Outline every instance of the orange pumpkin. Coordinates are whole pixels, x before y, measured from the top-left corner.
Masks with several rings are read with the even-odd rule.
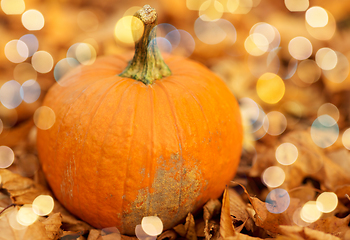
[[[194,212],[210,199],[219,197],[226,186],[234,176],[239,162],[242,144],[242,129],[239,108],[236,100],[223,81],[201,64],[181,57],[168,56],[163,60],[154,41],[150,42],[154,35],[152,29],[156,22],[156,12],[147,5],[135,15],[143,21],[145,28],[142,39],[136,43],[135,56],[128,66],[128,58],[121,56],[105,57],[97,60],[91,66],[80,66],[61,80],[64,86],[56,84],[48,91],[43,104],[53,109],[56,115],[56,123],[48,130],[38,130],[37,139],[38,152],[46,178],[58,200],[72,213],[94,226],[98,228],[115,226],[124,234],[134,234],[135,226],[139,224],[144,216],[157,215],[162,221],[165,229],[171,228],[182,221],[189,212]]]

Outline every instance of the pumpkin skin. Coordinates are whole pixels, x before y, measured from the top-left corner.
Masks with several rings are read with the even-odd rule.
[[[162,221],[165,229],[169,229],[182,221],[188,213],[196,211],[211,198],[215,199],[221,195],[225,187],[234,176],[239,162],[242,144],[242,131],[241,118],[237,101],[221,79],[201,64],[181,57],[167,56],[164,60],[171,70],[173,75],[155,81],[150,86],[133,79],[118,76],[128,64],[128,59],[125,55],[99,58],[92,65],[78,67],[53,86],[46,95],[43,105],[51,108],[56,114],[55,124],[48,130],[38,130],[37,135],[38,152],[46,178],[58,200],[72,213],[97,228],[116,226],[122,234],[134,235],[136,225],[140,224],[143,217],[157,215]]]

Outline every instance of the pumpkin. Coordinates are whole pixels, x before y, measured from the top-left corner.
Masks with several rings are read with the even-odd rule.
[[[136,227],[145,216],[157,215],[163,222],[164,229],[169,229],[182,221],[189,212],[195,212],[211,198],[218,198],[235,174],[240,157],[242,144],[242,128],[239,107],[235,98],[222,80],[201,64],[178,56],[170,56],[162,57],[154,40],[157,15],[154,9],[147,5],[134,15],[144,23],[144,31],[141,39],[135,43],[135,55],[130,63],[127,56],[114,56],[98,58],[93,65],[79,66],[50,88],[42,104],[50,108],[56,113],[56,121],[50,129],[44,130],[38,129],[37,136],[38,153],[47,181],[58,200],[72,213],[96,228],[117,227],[122,234],[134,235]]]

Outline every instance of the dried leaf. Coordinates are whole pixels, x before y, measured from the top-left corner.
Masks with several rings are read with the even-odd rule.
[[[193,215],[190,213],[189,212],[186,218],[185,224],[180,224],[174,227],[175,232],[181,236],[184,237],[189,240],[197,240],[196,230],[195,227],[195,223]]]
[[[17,208],[13,208],[3,216],[0,219],[0,240],[20,240],[24,239],[27,240],[49,240],[58,239],[59,229],[55,233],[53,230],[48,232],[45,227],[44,221],[47,219],[43,217],[39,217],[38,220],[31,225],[27,227],[21,225],[16,221]]]
[[[91,229],[88,236],[87,240],[97,240],[98,238],[101,234],[101,230],[93,229]]]
[[[212,235],[210,232],[214,229],[215,229],[215,226],[209,222],[213,216],[219,213],[220,213],[221,207],[221,203],[220,201],[216,199],[216,200],[211,199],[204,205],[203,210],[203,217],[205,225],[204,226],[204,232],[205,238],[206,240],[211,239]]]
[[[233,239],[236,235],[232,220],[232,218],[230,214],[230,199],[228,189],[227,187],[224,192],[222,203],[221,217],[220,220],[220,236],[224,239]]]
[[[162,233],[157,239],[160,240],[167,239],[171,240],[175,240],[177,238],[177,234],[174,230],[170,229],[172,230],[167,230]]]
[[[339,240],[341,239],[337,237],[317,230],[311,229],[307,227],[291,226],[280,226],[282,236],[283,235],[284,236],[291,237],[287,239],[304,240],[302,239],[309,240]],[[288,238],[279,237],[279,236],[275,239],[282,240],[286,239]]]
[[[342,237],[348,229],[348,225],[350,221],[350,215],[348,215],[348,216],[344,218],[340,218],[333,216],[328,217],[324,219],[320,219],[306,227],[316,230],[321,231],[325,233],[331,234],[338,237]]]
[[[0,174],[2,181],[2,188],[7,190],[10,194],[13,203],[20,205],[27,204],[31,204],[36,197],[42,194],[51,195],[49,191],[42,186],[36,183],[31,179],[23,177],[8,170],[4,169],[0,169]]]
[[[58,239],[60,231],[61,231],[60,227],[62,224],[61,219],[62,221],[62,217],[60,213],[55,213],[50,216],[42,222],[46,230],[47,236],[51,239],[55,240]]]
[[[253,222],[250,218],[248,213],[246,209],[246,204],[243,200],[241,196],[235,190],[231,188],[228,189],[230,200],[230,213],[233,218],[234,225],[237,227],[236,223],[240,221],[244,223],[240,225],[236,230],[236,231],[240,232],[244,226],[249,232],[253,227]]]

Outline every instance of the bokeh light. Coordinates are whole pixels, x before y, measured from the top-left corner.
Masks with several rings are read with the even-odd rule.
[[[276,159],[280,164],[285,165],[290,165],[294,163],[297,160],[298,156],[298,151],[297,147],[294,144],[287,142],[279,145],[276,150],[275,155]]]
[[[162,233],[163,229],[163,224],[160,218],[156,216],[148,216],[143,218],[141,222],[141,226],[144,232],[149,235],[152,236],[156,236]]]
[[[234,14],[245,14],[249,13],[251,9],[252,9],[254,5],[254,1],[252,0],[228,0],[227,3],[227,7],[228,11]]]
[[[328,115],[337,122],[338,122],[340,115],[339,110],[334,104],[330,103],[326,103],[322,105],[318,108],[317,115],[319,117],[323,115]],[[327,120],[329,119],[327,118],[319,118],[322,124],[327,126],[328,124],[329,126],[328,121],[332,119]],[[326,120],[327,121],[323,122],[322,121]],[[331,123],[334,123],[332,120]]]
[[[202,3],[199,9],[199,17],[204,21],[214,21],[220,19],[222,16],[224,11],[224,7],[219,1],[215,0],[211,1],[206,1]]]
[[[220,43],[221,42],[228,38],[231,44],[235,43],[237,38],[237,33],[235,27],[228,21],[224,19],[220,19],[216,21],[204,21],[200,18],[199,18],[195,21],[194,25],[194,29],[195,33],[199,40],[207,44],[211,44],[211,45]]]
[[[272,213],[277,214],[281,213],[287,210],[290,204],[290,197],[287,191],[283,189],[279,188],[272,190],[267,196],[265,201],[267,210]]]
[[[318,66],[315,61],[310,59],[307,59],[300,62],[297,69],[297,74],[300,80],[305,83],[307,84],[311,84],[316,82],[320,79],[321,75],[321,70]]]
[[[311,131],[310,131],[312,139],[316,145],[317,145],[322,148],[326,148],[334,144],[337,139],[339,135],[339,129],[338,125],[334,119],[331,116],[327,115],[321,115],[314,121],[311,127]]]
[[[285,179],[285,173],[282,168],[281,168],[277,166],[271,166],[264,170],[263,174],[262,175],[262,182],[267,186],[273,188],[280,187],[278,186],[282,185]]]
[[[33,119],[36,126],[38,128],[42,130],[46,130],[51,128],[54,124],[56,120],[56,116],[53,110],[50,108],[46,106],[41,106],[34,112]]]
[[[54,62],[53,58],[50,53],[49,53],[45,51],[38,51],[34,53],[31,60],[32,65],[35,70],[40,73],[47,73],[51,71],[53,67]]]
[[[18,107],[21,104],[22,100],[20,93],[21,86],[18,82],[14,80],[11,80],[6,82],[1,86],[0,91],[0,101],[6,108],[11,109]]]
[[[135,229],[135,233],[136,237],[140,240],[154,240],[158,237],[156,236],[151,236],[146,233],[141,226],[142,225],[137,225]]]
[[[342,143],[346,149],[350,150],[350,128],[348,128],[343,132],[342,137]]]
[[[293,214],[293,222],[297,225],[301,227],[305,227],[311,224],[307,222],[306,222],[302,219],[300,214],[302,209],[302,207],[300,207],[296,209]]]
[[[96,52],[95,48],[90,44],[86,43],[78,43],[74,44],[68,49],[67,54],[67,58],[73,58],[77,60],[80,63],[84,65],[90,65],[95,62],[97,53]]]
[[[38,215],[37,215],[33,212],[32,205],[28,204],[25,204],[19,208],[17,215],[17,219],[18,223],[19,223],[24,226],[28,226],[32,224],[38,219]]]
[[[300,216],[303,221],[310,223],[317,221],[322,215],[322,212],[319,211],[316,204],[316,201],[308,201],[308,202],[304,204],[300,212]]]
[[[335,19],[333,15],[329,12],[327,10],[323,9],[325,11],[326,11],[328,18],[328,20],[326,25],[322,27],[314,27],[310,25],[308,21],[305,21],[306,29],[309,34],[314,38],[320,40],[327,40],[331,39],[334,35],[336,31],[337,26],[335,25],[337,24]],[[320,16],[316,16],[316,20],[318,18],[324,16],[324,18],[327,18],[323,15],[325,14],[320,14]],[[311,24],[318,25],[320,24],[316,21],[317,22],[311,22]],[[324,19],[323,22],[325,21]]]
[[[284,95],[285,91],[285,86],[283,81],[277,74],[271,73],[264,73],[258,80],[256,86],[257,93],[261,100],[265,102],[270,104],[274,104],[280,101]]]
[[[316,205],[319,211],[325,213],[329,213],[335,210],[338,204],[338,199],[337,195],[333,192],[323,192],[317,197],[316,201]]]
[[[0,168],[6,168],[10,166],[11,166],[15,159],[15,155],[12,149],[7,146],[0,146]]]
[[[25,4],[24,0],[1,0],[1,8],[5,14],[10,15],[22,14],[24,12],[25,8]]]
[[[185,57],[189,57],[194,52],[195,46],[195,41],[192,36],[191,34],[184,30],[179,29],[181,30],[174,30],[168,33],[165,37],[172,44],[173,48],[172,54],[181,56]],[[174,43],[175,41],[177,44],[176,46]]]
[[[341,53],[336,51],[337,57],[337,62],[336,66],[332,69],[328,70],[323,70],[323,74],[325,75],[326,79],[332,82],[339,83],[343,82],[349,75],[350,68],[349,65],[349,61],[345,55]]]
[[[268,50],[276,49],[279,46],[280,42],[280,34],[278,30],[273,26],[267,23],[263,22],[259,22],[252,27],[250,31],[250,34],[255,34],[253,33],[262,34],[267,40],[269,45]]]
[[[81,29],[86,32],[92,32],[97,30],[99,25],[99,21],[98,18],[94,12],[87,10],[83,10],[79,12],[77,16],[77,23],[80,29]]]
[[[259,116],[259,107],[257,103],[253,100],[249,98],[245,97],[240,99],[239,98],[239,102],[241,114],[243,119],[245,119],[247,120],[243,122],[247,122],[251,124],[252,124],[256,122]]]
[[[27,46],[23,41],[19,40],[10,40],[5,46],[4,52],[7,59],[12,62],[15,63],[19,63],[24,61],[28,58],[29,54],[29,50]]]
[[[64,84],[60,81],[63,76],[72,70],[76,67],[80,65],[78,61],[74,58],[63,58],[65,59],[61,59],[55,66],[54,71],[54,77],[58,84],[62,86],[64,86]]]
[[[303,60],[308,58],[311,56],[313,48],[311,42],[307,38],[300,36],[298,37],[296,37],[291,40],[290,41],[288,45],[288,50],[292,57],[298,60]]]
[[[328,15],[326,10],[321,7],[317,6],[313,6],[306,11],[305,16],[306,21],[310,26],[315,28],[318,27],[323,27],[327,25],[328,21]]]
[[[25,11],[22,15],[22,23],[25,28],[32,31],[40,30],[44,27],[45,21],[43,14],[39,11],[34,9],[32,9]]]
[[[29,53],[28,52],[28,56],[31,56],[38,50],[39,46],[39,42],[37,38],[34,34],[24,34],[19,40],[23,42],[27,45]]]
[[[307,9],[309,6],[309,0],[284,0],[285,5],[288,10],[292,12],[301,12],[307,10]]]
[[[23,83],[20,89],[20,94],[22,99],[27,103],[32,103],[36,101],[39,97],[41,93],[41,88],[39,84],[35,80],[31,79]]]
[[[151,42],[156,41],[158,47],[161,53],[171,53],[172,51],[172,43],[171,45],[170,41],[163,37],[157,37],[154,39],[152,39],[150,44],[154,44]]]
[[[297,60],[293,58],[292,57],[289,61],[288,66],[286,70],[286,72],[283,77],[284,81],[285,80],[292,78],[296,72],[298,67],[298,60]]]
[[[21,231],[26,229],[28,227],[26,226],[25,226],[19,223],[17,217],[19,210],[20,209],[15,208],[11,210],[8,215],[8,219],[9,219],[8,221],[11,228],[17,230]]]
[[[32,208],[33,212],[39,216],[44,216],[49,215],[52,211],[54,207],[54,201],[52,197],[48,195],[39,195],[39,196],[35,198],[32,204]]]
[[[14,78],[17,82],[22,83],[30,79],[36,80],[37,78],[37,73],[31,64],[27,62],[25,62],[23,63],[17,64],[13,70],[13,74]]]
[[[121,42],[129,45],[133,45],[136,42],[142,37],[144,29],[144,25],[141,20],[133,16],[124,16],[116,23],[114,31],[116,39]]]
[[[321,48],[316,52],[315,59],[317,64],[321,69],[325,70],[329,70],[334,69],[337,64],[338,60],[338,58],[336,52],[329,48]]]
[[[252,33],[254,34],[250,34],[246,39],[244,43],[244,46],[247,52],[251,55],[255,56],[259,56],[263,55],[267,51],[269,47],[269,43],[267,38],[262,34],[258,33]]]
[[[287,126],[287,120],[283,113],[282,113],[278,111],[272,111],[268,113],[267,113],[264,119],[263,127],[268,134],[273,136],[277,136],[281,134],[286,130]]]

